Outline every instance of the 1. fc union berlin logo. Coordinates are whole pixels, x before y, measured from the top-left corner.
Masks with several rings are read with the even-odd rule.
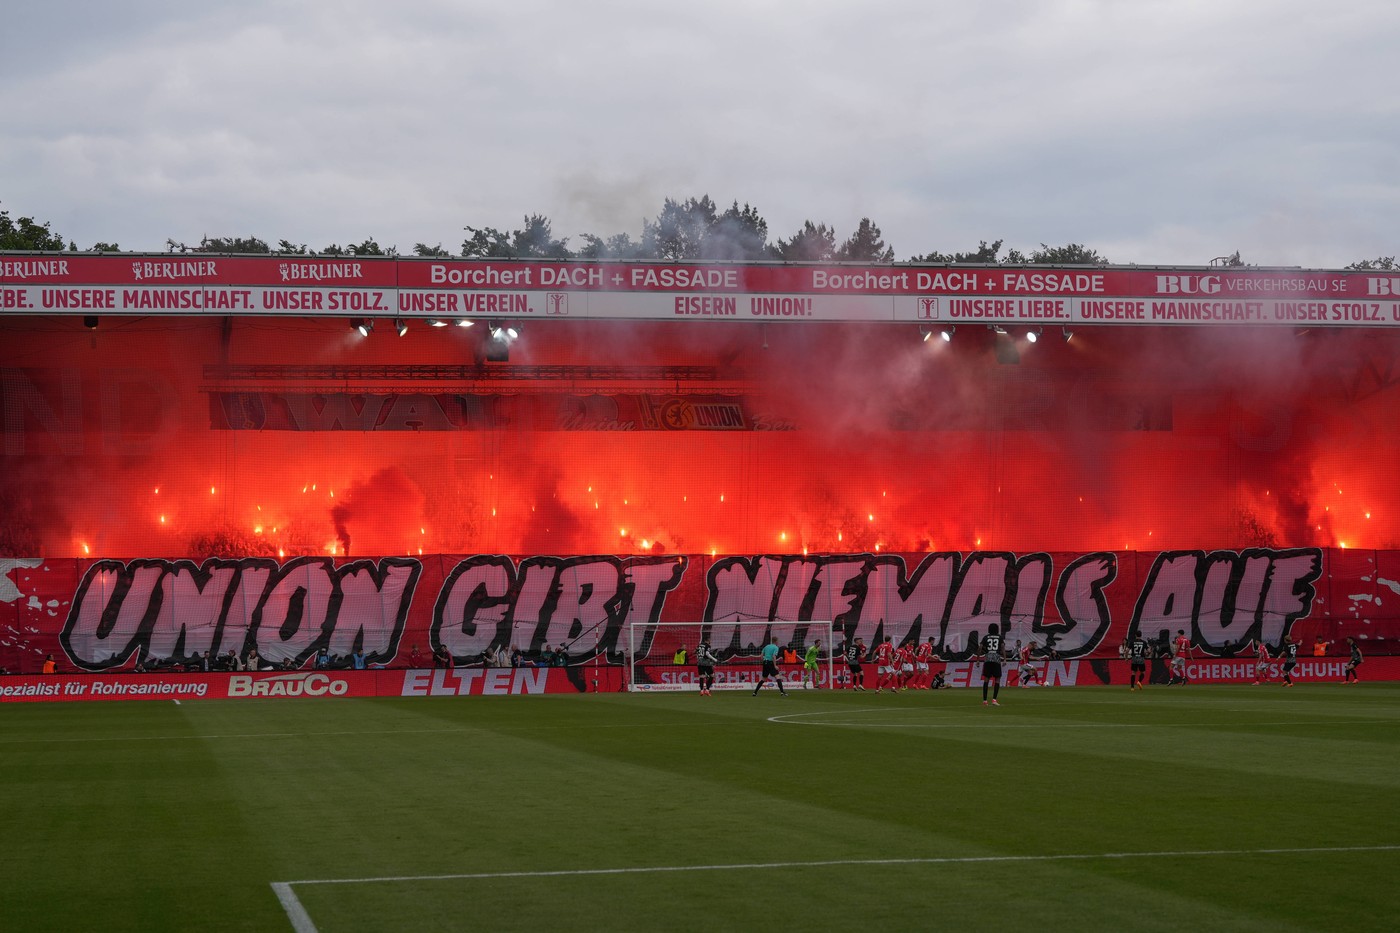
[[[918,317],[921,319],[937,319],[939,316],[938,298],[934,297],[918,297]]]
[[[695,417],[692,405],[685,400],[673,398],[664,403],[660,409],[660,421],[666,428],[674,430],[683,430],[694,424]]]

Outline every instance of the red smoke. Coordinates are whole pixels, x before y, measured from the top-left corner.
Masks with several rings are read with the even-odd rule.
[[[965,324],[950,343],[922,341],[915,325],[536,322],[522,333],[507,363],[490,363],[473,385],[416,375],[408,367],[473,366],[483,357],[482,327],[432,329],[415,324],[403,339],[386,326],[361,339],[343,320],[237,319],[226,336],[219,321],[104,317],[94,335],[78,319],[6,318],[0,325],[5,421],[0,501],[8,525],[0,549],[29,556],[205,556],[211,553],[305,554],[530,553],[749,553],[1005,549],[1018,551],[1320,545],[1375,548],[1396,546],[1400,495],[1391,481],[1397,389],[1387,381],[1398,338],[1386,332],[1080,327],[1068,344],[1050,330],[1036,346],[1009,334],[1020,363],[999,362],[992,333]],[[620,394],[733,396],[772,430],[713,431],[540,430],[539,423],[475,422],[455,430],[335,431],[229,430],[212,425],[210,389],[238,392],[477,393],[522,398],[576,396],[578,411],[592,413]],[[231,383],[204,367],[225,364],[357,367],[320,380],[275,373]],[[499,377],[524,365],[608,367],[608,372],[550,369],[531,381]],[[704,367],[681,378],[631,367]]]

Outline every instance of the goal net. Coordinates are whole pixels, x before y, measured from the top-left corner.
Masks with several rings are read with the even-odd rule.
[[[699,691],[697,647],[707,637],[716,657],[714,690],[752,689],[761,678],[763,645],[776,641],[778,648],[778,668],[786,686],[801,689],[809,649],[816,648],[816,687],[827,690],[834,686],[833,625],[830,621],[793,623],[765,622],[670,622],[629,624],[627,645],[628,689],[634,691]]]

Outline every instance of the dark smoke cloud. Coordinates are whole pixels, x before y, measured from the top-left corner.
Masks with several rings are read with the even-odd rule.
[[[378,470],[365,480],[355,482],[331,510],[336,535],[347,554],[357,553],[367,555],[403,553],[413,539],[405,535],[405,528],[421,522],[425,498],[421,489],[399,467],[387,467]],[[352,541],[357,549],[356,553],[351,551]]]

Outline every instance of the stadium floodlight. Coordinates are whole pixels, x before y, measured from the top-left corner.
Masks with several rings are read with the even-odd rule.
[[[449,325],[449,321],[438,319],[426,319],[426,324],[431,327],[445,327]]]
[[[714,670],[714,690],[752,690],[762,675],[761,653],[763,641],[780,625],[768,622],[693,622],[629,622],[625,658],[628,668],[628,690],[634,692],[697,692],[700,688],[697,676],[695,650],[707,636],[718,660]],[[834,644],[832,622],[812,621],[782,625],[793,633],[778,647],[795,652],[798,662],[784,661],[778,665],[787,689],[800,688],[806,649],[819,642],[816,683],[821,690],[837,687],[835,659],[841,647]]]
[[[928,342],[932,335],[932,330],[926,326],[920,325],[919,327],[919,331],[922,342]]]
[[[519,336],[519,332],[516,326],[512,325],[508,325],[505,329],[505,334],[508,339],[513,340],[517,339]]]
[[[945,342],[951,342],[956,331],[956,326],[951,324],[940,330],[940,337]]]
[[[1069,327],[1064,327],[1062,330],[1062,335],[1064,342],[1068,343],[1072,339],[1074,332]]]
[[[1008,332],[1004,325],[998,324],[987,324],[988,328],[998,335],[1007,335]]]
[[[402,318],[396,318],[394,324],[399,337],[405,336],[408,330],[408,325]]]
[[[1031,343],[1036,343],[1038,340],[1042,332],[1042,327],[1031,328],[1027,333],[1027,340]]]
[[[497,322],[492,322],[490,325],[490,335],[493,340],[500,341],[504,341],[504,332],[502,327]]]
[[[368,337],[373,330],[374,324],[373,319],[363,319],[358,318],[350,320],[351,325],[353,329],[357,330],[362,337]]]
[[[466,318],[462,318],[455,321],[456,326],[464,328],[473,326],[474,322]]]

